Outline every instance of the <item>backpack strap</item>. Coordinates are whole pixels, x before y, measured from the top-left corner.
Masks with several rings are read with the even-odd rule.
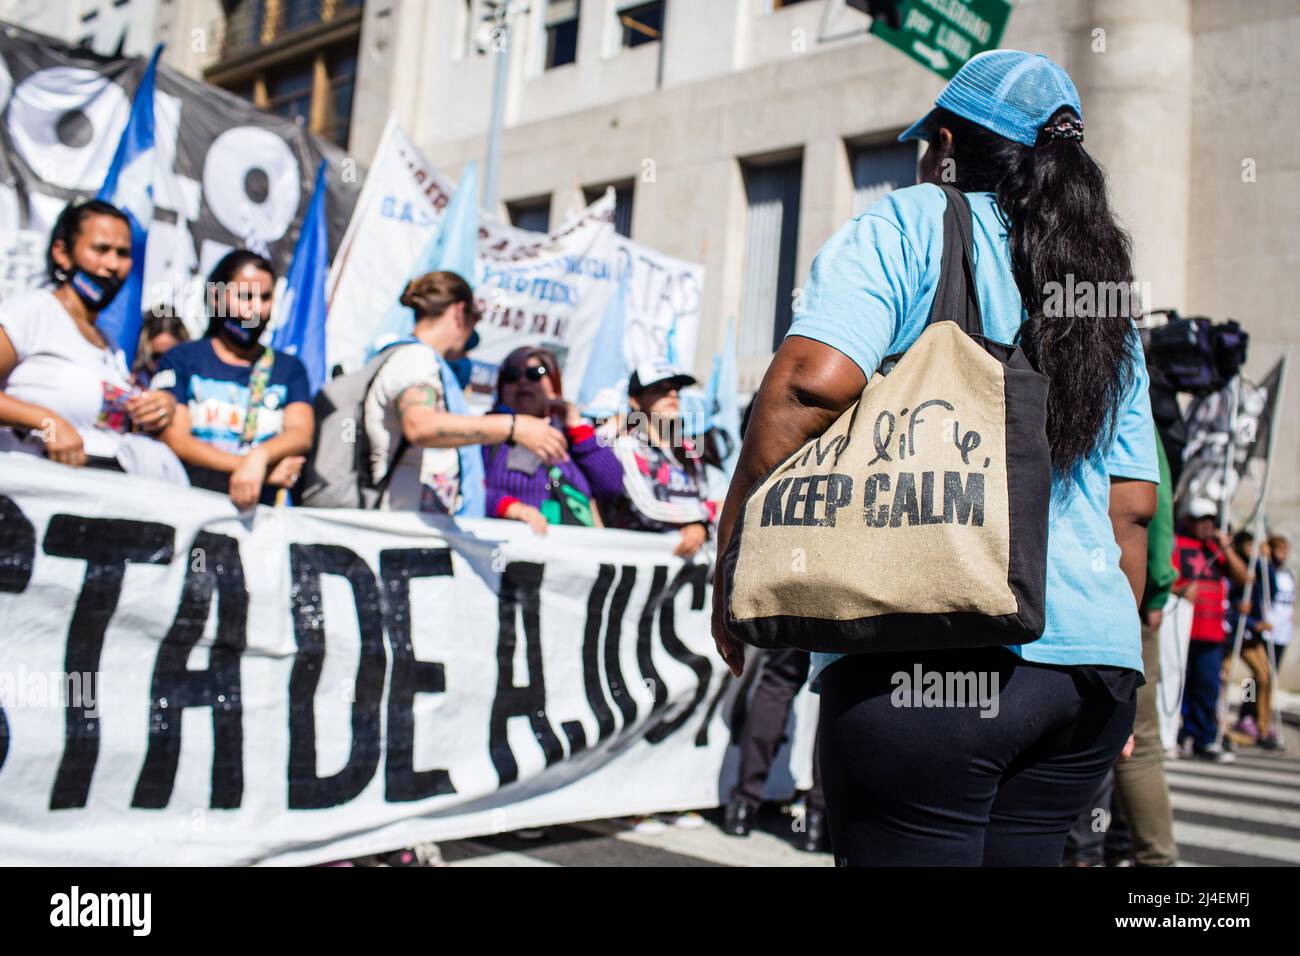
[[[940,184],[946,199],[943,223],[943,242],[939,277],[926,327],[937,322],[948,320],[954,321],[969,335],[983,335],[982,319],[974,277],[973,232],[973,218],[969,201],[963,192],[947,184]],[[878,373],[887,374],[904,353],[898,352],[884,357],[878,369]]]
[[[376,380],[385,365],[399,350],[390,346],[380,361],[376,362],[359,404],[362,419],[357,430],[357,456],[356,469],[359,499],[364,507],[366,499],[365,491],[372,489],[375,493],[373,509],[378,509],[390,482],[397,464],[411,445],[403,433],[383,475],[378,482],[372,485],[370,465],[370,443],[364,419],[366,402]]]

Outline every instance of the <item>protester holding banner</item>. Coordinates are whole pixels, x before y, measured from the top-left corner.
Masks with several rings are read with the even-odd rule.
[[[467,503],[478,498],[478,517],[486,513],[480,454],[473,446],[513,442],[533,453],[548,467],[567,460],[567,443],[563,434],[545,418],[517,413],[470,416],[448,360],[460,358],[479,318],[470,285],[456,272],[436,271],[409,281],[400,298],[401,304],[415,311],[414,340],[394,345],[368,390],[363,407],[374,487],[383,489],[380,509],[441,514],[464,514]]]
[[[886,356],[904,353],[926,330],[940,275],[951,172],[973,215],[973,237],[958,220],[980,269],[972,282],[985,336],[994,342],[1018,342],[1030,364],[1046,378],[1046,433],[1051,469],[1043,635],[1030,644],[951,650],[920,641],[913,651],[846,655],[812,654],[821,692],[820,754],[833,852],[842,865],[1059,865],[1069,826],[1091,799],[1131,734],[1141,669],[1138,603],[1145,582],[1146,524],[1155,510],[1159,479],[1145,365],[1128,309],[1077,317],[1053,305],[1048,295],[1069,277],[1076,283],[1132,282],[1129,242],[1111,212],[1103,173],[1083,146],[1082,107],[1070,76],[1044,56],[999,49],[971,58],[939,96],[937,108],[901,136],[930,142],[918,168],[922,185],[893,191],[831,238],[815,260],[799,312],[763,380],[720,525],[718,550],[725,555],[745,497],[772,469],[829,428],[859,398]],[[977,674],[998,682],[997,715],[968,706],[897,706],[897,674]],[[727,630],[723,588],[715,585],[714,631],[720,652],[736,674],[744,667],[743,645]],[[920,582],[926,567],[861,566],[863,577],[909,575]],[[952,638],[976,642],[955,620]],[[895,518],[880,534],[906,533]]]
[[[678,389],[696,383],[695,378],[659,358],[640,364],[629,379],[628,392],[631,415],[610,421],[620,429],[614,447],[624,472],[625,499],[607,504],[610,526],[643,531],[668,531],[680,529],[680,541],[674,553],[688,559],[697,553],[708,538],[715,512],[714,503],[707,500],[704,464],[694,441],[685,435]]]
[[[190,341],[189,332],[180,316],[170,306],[159,306],[144,316],[132,374],[134,380],[141,388],[147,388],[163,357],[172,347]]]
[[[6,300],[0,316],[0,426],[0,450],[43,455],[56,462],[125,472],[185,484],[184,468],[164,445],[131,429],[156,434],[173,421],[177,406],[169,393],[134,388],[120,349],[95,324],[99,316],[121,289],[132,265],[129,223],[122,212],[110,204],[94,200],[67,205],[54,225],[47,253],[47,274],[54,288],[29,291]]]
[[[623,470],[612,450],[598,439],[592,426],[586,423],[575,406],[563,398],[561,374],[556,356],[547,349],[526,347],[513,350],[500,367],[494,413],[526,415],[563,422],[571,459],[544,468],[541,459],[528,448],[509,442],[503,445],[484,445],[483,452],[486,470],[487,516],[524,521],[540,534],[552,523],[596,527],[604,526],[595,498],[609,498],[623,494]]]
[[[205,289],[210,324],[203,340],[173,347],[162,360],[153,382],[172,391],[178,402],[177,415],[163,437],[189,469],[192,485],[227,494],[241,511],[261,504],[274,505],[277,490],[294,486],[312,442],[314,419],[306,370],[297,357],[263,346],[259,340],[270,322],[275,275],[273,264],[257,253],[241,248],[225,255],[210,272]]]
[[[1182,708],[1182,726],[1180,741],[1187,755],[1215,762],[1230,762],[1236,759],[1217,742],[1217,708],[1222,681],[1221,672],[1225,654],[1227,587],[1228,579],[1244,584],[1248,571],[1226,534],[1220,534],[1217,523],[1218,507],[1209,499],[1197,498],[1190,503],[1182,532],[1176,539],[1174,561],[1179,576],[1174,591],[1194,583],[1195,595]]]

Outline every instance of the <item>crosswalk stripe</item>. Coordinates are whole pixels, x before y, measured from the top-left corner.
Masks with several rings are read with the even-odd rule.
[[[1239,763],[1225,764],[1213,764],[1205,763],[1190,767],[1188,762],[1180,762],[1176,764],[1166,764],[1166,772],[1192,773],[1202,776],[1272,784],[1293,788],[1300,794],[1300,778],[1285,773],[1249,766],[1243,766]]]
[[[1172,791],[1182,786],[1205,791],[1210,791],[1225,795],[1234,795],[1246,797],[1268,798],[1287,805],[1300,807],[1300,791],[1293,787],[1277,786],[1247,781],[1239,781],[1186,772],[1166,767],[1166,777]]]
[[[500,851],[466,839],[453,844],[444,845],[442,849],[450,867],[556,867],[560,864],[532,857],[527,854],[509,851]],[[458,848],[475,851],[463,857],[459,856]]]
[[[756,829],[747,837],[731,837],[712,825],[686,831],[670,825],[665,833],[657,835],[640,834],[608,821],[594,821],[581,825],[585,828],[612,836],[616,839],[685,854],[728,866],[833,866],[833,857],[824,853],[811,854],[797,849],[778,837]]]
[[[1192,793],[1181,792],[1172,794],[1172,801],[1175,811],[1182,810],[1215,815],[1219,817],[1259,823],[1279,825],[1294,828],[1296,837],[1300,839],[1300,808],[1285,808],[1234,799],[1207,797]]]
[[[1176,818],[1174,822],[1174,837],[1179,847],[1192,846],[1216,849],[1229,849],[1233,852],[1300,865],[1300,841],[1281,839],[1219,827],[1181,821]]]

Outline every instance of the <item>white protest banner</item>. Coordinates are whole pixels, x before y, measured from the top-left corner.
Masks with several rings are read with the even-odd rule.
[[[665,353],[668,334],[674,327],[679,354],[692,357],[698,333],[704,277],[704,267],[667,256],[613,233],[610,192],[550,234],[527,232],[481,213],[479,295],[486,310],[496,310],[496,328],[510,331],[494,350],[484,327],[484,343],[473,355],[478,361],[491,364],[519,345],[545,343],[559,351],[567,381],[580,382],[590,344],[613,286],[626,274],[628,283],[625,357],[630,366]],[[398,297],[412,266],[432,235],[455,187],[430,164],[392,118],[387,125],[331,271],[327,293],[329,304],[329,364],[358,368],[389,305]],[[608,224],[608,241],[591,231],[596,224]],[[557,323],[564,337],[554,336]]]
[[[594,529],[552,528],[544,538],[517,521],[430,524],[414,514],[261,508],[254,519],[241,519],[224,496],[0,454],[0,860],[12,864],[309,864],[408,845],[588,819],[717,805],[725,796],[722,768],[729,741],[727,721],[736,686],[712,649],[706,566],[672,557],[673,537]]]

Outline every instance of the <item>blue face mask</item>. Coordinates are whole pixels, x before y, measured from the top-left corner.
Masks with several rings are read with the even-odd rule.
[[[259,339],[266,324],[260,322],[255,325],[246,326],[240,318],[228,318],[224,320],[222,328],[231,341],[242,347],[248,347]]]
[[[94,276],[79,267],[75,267],[68,280],[72,289],[91,312],[98,312],[108,307],[124,285],[125,280],[119,278],[115,275],[105,276]]]

